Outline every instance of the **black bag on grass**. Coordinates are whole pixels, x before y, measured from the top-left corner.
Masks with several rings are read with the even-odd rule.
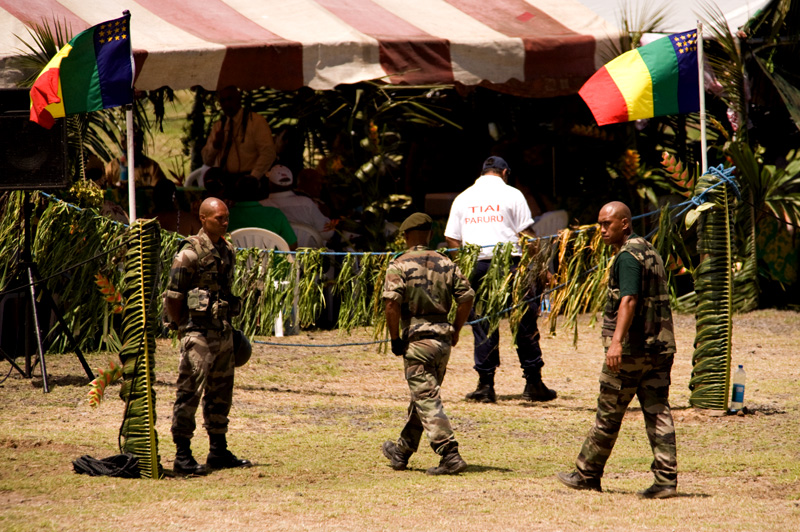
[[[79,474],[87,474],[91,476],[107,476],[125,478],[140,478],[140,474],[138,465],[139,459],[131,453],[116,455],[102,459],[96,459],[88,455],[84,455],[73,461],[73,467],[75,472]]]

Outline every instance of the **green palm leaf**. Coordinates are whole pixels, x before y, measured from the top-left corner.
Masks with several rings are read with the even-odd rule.
[[[690,404],[695,407],[726,411],[728,404],[734,288],[732,247],[733,243],[733,207],[735,200],[729,185],[720,183],[720,177],[712,173],[702,175],[697,185],[697,193],[706,192],[706,200],[714,207],[701,211],[698,220],[698,251],[702,261],[694,270],[695,290],[697,297],[695,350],[692,357],[693,369],[689,386],[691,390]]]
[[[156,430],[156,395],[153,387],[155,380],[155,340],[156,326],[154,302],[160,290],[159,266],[160,262],[160,230],[157,220],[139,220],[130,227],[131,242],[126,255],[123,293],[124,303],[122,334],[123,346],[119,356],[123,366],[123,384],[119,395],[126,403],[126,409],[120,433],[122,451],[132,453],[138,457],[141,476],[149,478],[161,478],[162,471],[158,453],[158,438]]]

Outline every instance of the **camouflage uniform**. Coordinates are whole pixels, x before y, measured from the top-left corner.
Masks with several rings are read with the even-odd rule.
[[[604,363],[600,377],[600,389],[595,426],[591,429],[577,459],[577,469],[585,479],[599,479],[618,435],[624,415],[632,398],[637,396],[642,409],[647,433],[654,457],[651,467],[657,486],[673,487],[677,486],[677,465],[675,431],[669,403],[670,374],[675,351],[673,327],[666,276],[661,258],[651,244],[641,237],[632,234],[617,253],[629,252],[641,264],[641,283],[633,321],[622,346],[622,357],[619,371],[613,374]],[[616,327],[617,313],[621,301],[619,279],[613,274],[609,276],[607,301],[602,332],[604,346],[607,352]]]
[[[228,424],[228,414],[231,408],[234,377],[233,338],[230,321],[235,300],[231,293],[235,252],[233,246],[222,237],[215,246],[202,229],[196,236],[190,236],[173,261],[165,297],[181,301],[183,308],[178,326],[181,352],[176,399],[173,412],[172,436],[191,438],[196,427],[195,414],[202,395],[204,426],[209,434],[226,434]]]
[[[453,327],[448,321],[448,313],[454,299],[456,304],[474,299],[474,292],[458,267],[448,258],[423,246],[416,246],[394,260],[388,267],[384,287],[383,297],[401,304],[401,338],[409,342],[404,359],[405,376],[409,387],[411,399],[408,411],[408,418],[397,445],[401,452],[409,454],[416,451],[424,429],[434,451],[441,455],[455,440],[450,423],[444,411],[440,395],[440,388],[450,356]]]

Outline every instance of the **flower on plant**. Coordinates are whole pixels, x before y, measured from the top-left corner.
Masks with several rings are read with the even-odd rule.
[[[109,278],[98,272],[95,276],[96,280],[95,282],[99,288],[104,297],[105,301],[111,304],[113,314],[118,314],[123,311],[122,300],[122,295],[120,291],[118,291]]]
[[[107,386],[114,383],[122,378],[122,367],[111,361],[109,363],[109,369],[98,369],[98,376],[90,384],[90,390],[87,395],[89,406],[94,407],[98,406],[102,399]]]

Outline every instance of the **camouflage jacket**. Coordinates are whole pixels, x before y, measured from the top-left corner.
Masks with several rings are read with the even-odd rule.
[[[446,256],[422,246],[416,246],[392,261],[388,267],[384,285],[383,298],[399,302],[401,307],[401,338],[412,341],[428,338],[440,339],[449,341],[453,329],[448,320],[448,314],[454,299],[457,304],[473,300],[474,292],[458,267]]]
[[[631,235],[617,253],[629,252],[641,264],[641,282],[633,321],[623,342],[635,348],[643,349],[650,352],[674,353],[676,348],[674,338],[673,325],[666,274],[661,257],[647,240],[639,236]],[[617,321],[617,315],[620,303],[620,283],[614,272],[613,262],[609,276],[607,297],[602,332],[603,337],[613,337]]]
[[[202,228],[198,234],[187,238],[176,255],[171,266],[165,298],[182,301],[181,319],[177,325],[180,331],[209,329],[214,330],[223,330],[226,321],[230,321],[231,307],[235,299],[231,293],[235,252],[233,246],[222,237],[215,246]]]

